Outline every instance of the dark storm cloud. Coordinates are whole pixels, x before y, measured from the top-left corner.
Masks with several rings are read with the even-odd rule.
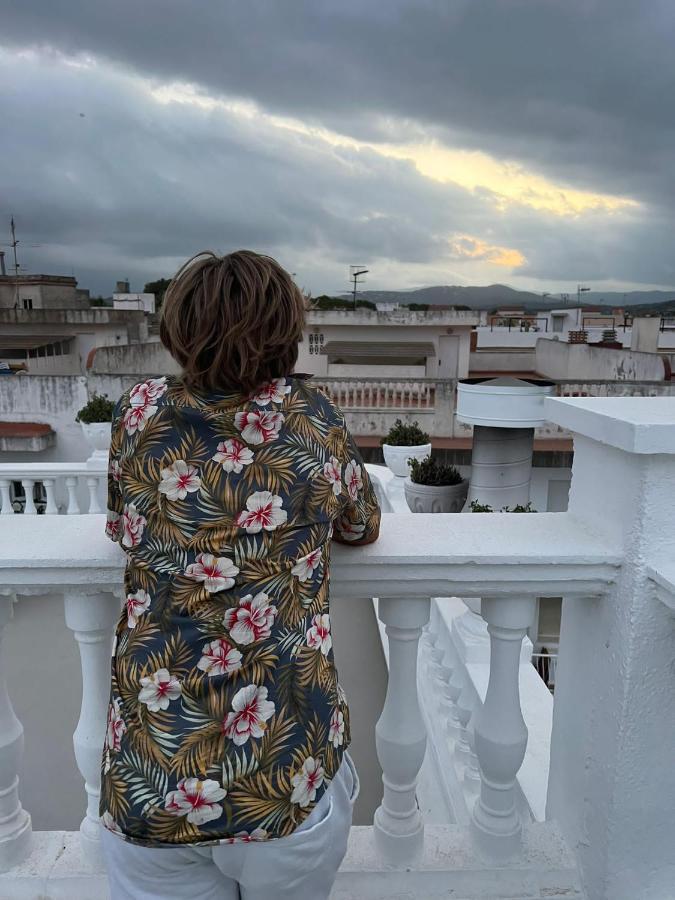
[[[675,8],[670,0],[523,0],[397,0],[384,3],[277,0],[215,3],[210,0],[152,0],[109,3],[73,0],[48,5],[40,0],[26,0],[3,11],[3,39],[25,44],[45,41],[70,52],[85,51],[103,55],[161,79],[194,81],[212,91],[255,99],[267,108],[315,119],[361,136],[380,134],[381,118],[390,115],[411,119],[460,140],[462,144],[514,156],[585,188],[658,195],[660,177],[672,178],[675,122],[672,110],[675,84]]]
[[[391,261],[437,272],[455,260],[447,242],[452,234],[470,234],[492,246],[518,249],[527,261],[515,274],[534,279],[600,279],[668,283],[675,280],[672,261],[675,129],[673,112],[675,14],[670,0],[484,0],[390,0],[386,3],[323,0],[214,3],[210,0],[118,0],[114,4],[81,0],[0,2],[1,43],[15,52],[38,47],[37,55],[3,61],[3,166],[0,175],[0,217],[15,213],[26,233],[44,245],[34,258],[77,272],[83,282],[107,292],[114,277],[128,274],[139,280],[167,273],[186,255],[208,245],[222,250],[244,245],[274,252],[292,269],[311,274],[318,290],[356,259]],[[642,206],[613,216],[601,211],[568,218],[513,205],[499,214],[489,190],[469,191],[423,178],[410,163],[369,151],[331,146],[309,135],[272,127],[264,117],[157,102],[135,74],[156,83],[190,82],[212,96],[255,101],[261,111],[294,117],[360,139],[405,143],[434,135],[450,146],[478,149],[518,161],[562,184],[636,198]],[[69,66],[59,56],[91,55],[99,64],[83,70]]]

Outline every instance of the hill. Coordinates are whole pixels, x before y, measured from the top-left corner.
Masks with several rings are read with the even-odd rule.
[[[390,290],[386,291],[365,290],[358,293],[359,299],[377,303],[388,303],[468,306],[473,309],[492,309],[505,306],[515,306],[541,310],[576,305],[576,294],[570,294],[566,304],[557,293],[546,297],[533,292],[517,290],[504,285],[495,284],[487,286],[435,286],[403,291]],[[671,292],[659,291],[608,292],[591,291],[583,294],[583,304],[616,307],[641,307],[675,306],[675,289]],[[349,298],[348,293],[342,297]]]

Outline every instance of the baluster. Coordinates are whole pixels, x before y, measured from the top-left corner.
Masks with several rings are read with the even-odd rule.
[[[37,515],[37,510],[34,501],[34,487],[35,483],[33,479],[22,478],[22,484],[25,498],[24,503],[24,514],[31,515]]]
[[[535,601],[533,597],[518,598],[482,598],[481,614],[487,622],[490,639],[490,674],[485,702],[475,715],[475,748],[481,771],[480,795],[474,807],[472,818],[473,831],[482,849],[492,856],[503,859],[516,854],[520,846],[522,826],[515,802],[516,775],[523,761],[527,744],[527,731],[521,711],[519,689],[519,667],[522,641],[534,617]]]
[[[46,502],[45,514],[57,514],[58,510],[55,498],[55,478],[45,478],[41,480],[45,488]]]
[[[105,512],[99,501],[98,494],[99,476],[88,476],[86,478],[89,494],[89,505],[88,512],[92,514]]]
[[[120,609],[120,601],[112,592],[89,592],[73,590],[65,594],[65,612],[66,624],[73,632],[79,648],[82,674],[82,699],[79,720],[73,736],[73,742],[78,768],[84,779],[87,798],[86,814],[80,826],[81,841],[84,853],[91,862],[100,862],[99,816],[98,811],[100,792],[100,771],[110,687],[110,659],[114,625]]]
[[[10,487],[11,483],[9,479],[4,479],[0,479],[0,500],[1,502],[0,515],[12,515],[14,512],[11,502],[10,491]]]
[[[376,846],[387,862],[399,867],[408,865],[419,857],[423,850],[423,825],[416,798],[417,777],[425,755],[426,735],[417,693],[417,650],[422,628],[429,619],[430,599],[380,598],[377,615],[385,625],[389,643],[389,675],[385,703],[376,727],[376,743],[378,758],[382,768],[384,789],[382,802],[374,815],[374,830]]]
[[[68,504],[66,512],[68,515],[79,514],[80,510],[76,492],[78,481],[77,476],[67,476],[65,479],[68,495]]]
[[[22,808],[18,793],[19,779],[18,772],[23,752],[24,738],[23,727],[14,712],[4,679],[2,648],[0,644],[0,872],[6,871],[19,863],[29,852],[31,840],[31,819],[29,814]],[[0,589],[0,642],[3,635],[4,628],[11,618],[13,609],[13,595]]]

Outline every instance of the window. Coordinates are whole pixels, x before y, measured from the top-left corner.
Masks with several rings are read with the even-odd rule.
[[[310,355],[319,355],[324,345],[324,335],[321,333],[310,333],[309,338],[309,351]]]
[[[33,308],[33,302],[32,298],[23,298],[22,302],[23,304],[23,309],[26,310],[32,310]]]

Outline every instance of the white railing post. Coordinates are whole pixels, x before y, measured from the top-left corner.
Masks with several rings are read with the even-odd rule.
[[[89,495],[89,503],[88,512],[89,514],[102,513],[104,510],[99,502],[98,491],[100,476],[92,475],[88,475],[86,479]]]
[[[22,478],[22,484],[24,492],[24,514],[35,515],[38,513],[34,502],[34,489],[35,481],[32,479]]]
[[[383,799],[375,814],[374,829],[376,846],[385,860],[393,866],[405,866],[418,859],[423,850],[423,824],[416,797],[417,778],[424,758],[426,746],[426,734],[417,694],[417,652],[422,629],[429,619],[430,599],[392,598],[380,598],[378,608],[378,616],[385,625],[389,643],[389,677],[384,707],[376,726],[376,747],[383,774]]]
[[[42,482],[44,486],[46,497],[46,503],[45,514],[58,514],[58,509],[55,498],[55,478],[43,478]]]
[[[91,862],[100,862],[99,823],[100,771],[110,687],[110,660],[114,625],[119,613],[120,601],[113,593],[80,591],[73,589],[65,593],[65,614],[67,626],[72,630],[80,651],[82,678],[82,698],[80,715],[73,739],[76,761],[84,780],[87,797],[86,813],[80,827],[83,851]]]
[[[0,479],[0,503],[1,501],[0,515],[10,515],[14,513],[14,511],[11,503],[10,488],[11,483],[9,479],[2,478],[4,479]]]
[[[473,832],[482,850],[494,858],[505,859],[516,854],[520,849],[522,825],[516,805],[516,775],[523,761],[527,744],[527,729],[521,712],[519,686],[519,669],[522,641],[534,618],[535,597],[500,598],[488,597],[481,600],[481,615],[487,621],[490,638],[490,671],[485,703],[475,712],[474,727],[475,750],[480,765],[481,779],[480,795],[474,807],[472,818]]]
[[[22,808],[18,793],[19,780],[18,773],[22,755],[24,739],[23,727],[14,712],[8,693],[4,676],[2,650],[0,644],[0,872],[6,871],[19,863],[29,852],[31,840],[31,819],[29,814]],[[0,642],[6,624],[10,621],[12,614],[13,594],[0,592]]]
[[[80,510],[79,504],[77,498],[77,490],[78,478],[75,476],[67,476],[65,480],[68,496],[68,504],[66,512],[68,515],[79,514]]]

